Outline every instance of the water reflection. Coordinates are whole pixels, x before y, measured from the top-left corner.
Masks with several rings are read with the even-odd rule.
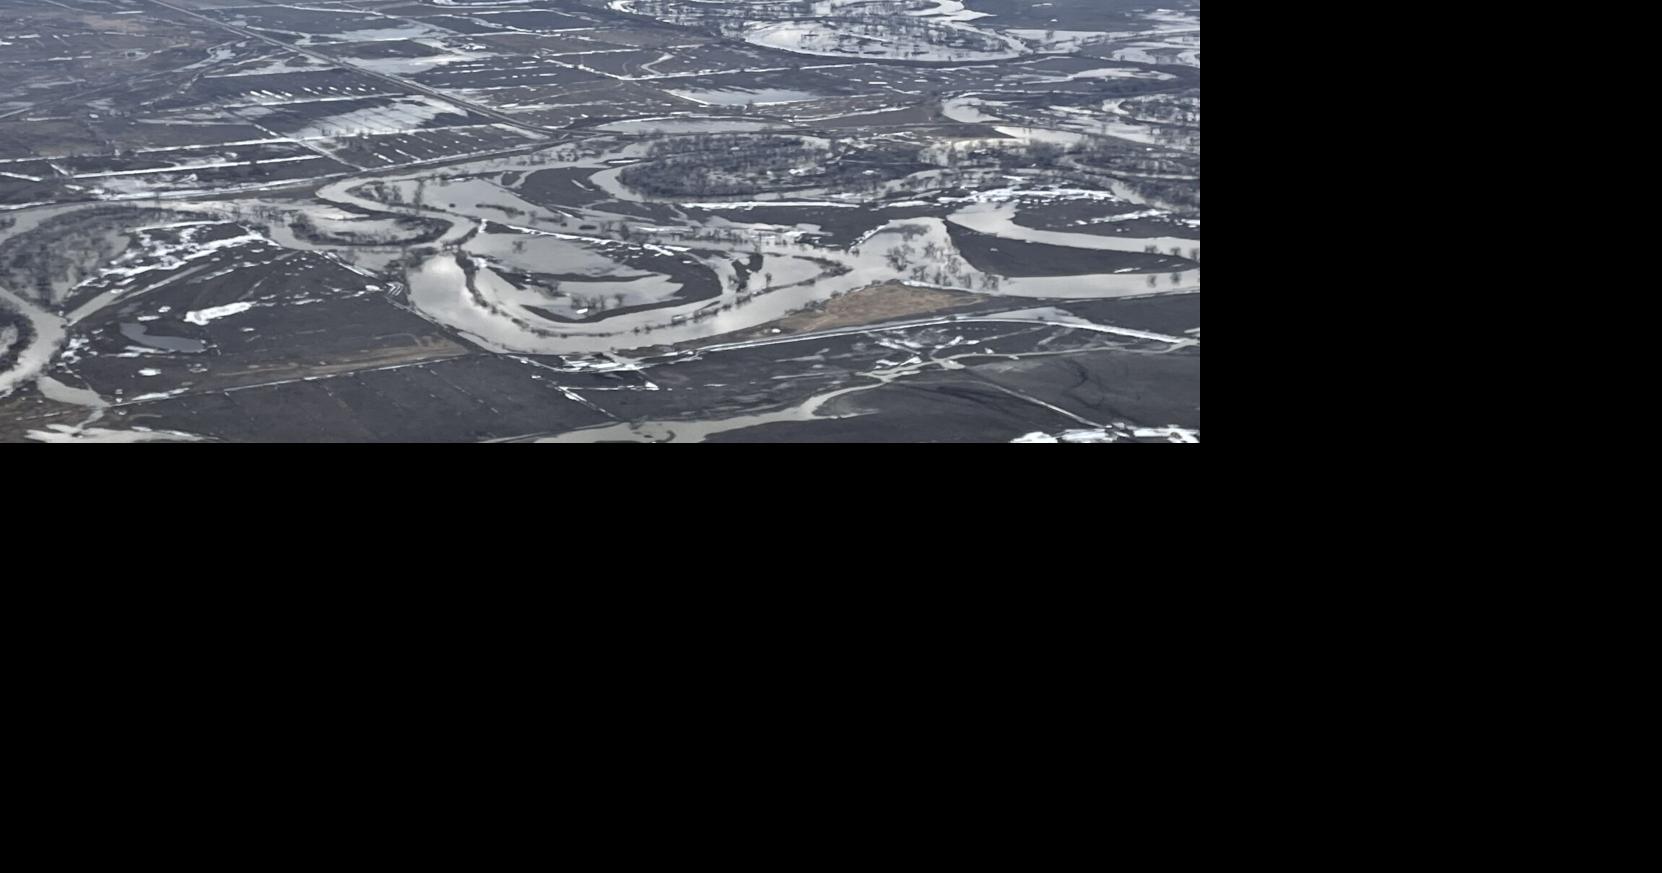
[[[125,322],[120,325],[122,335],[140,345],[172,352],[178,352],[192,354],[200,353],[206,350],[206,343],[200,340],[183,337],[173,337],[149,333],[145,324],[134,322]]]

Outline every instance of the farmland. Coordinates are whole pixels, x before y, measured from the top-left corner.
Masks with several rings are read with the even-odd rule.
[[[1200,16],[1198,0],[1055,0],[1043,9],[1007,0],[306,0],[0,0],[0,442],[331,441],[771,441],[1196,442],[1199,430]]]

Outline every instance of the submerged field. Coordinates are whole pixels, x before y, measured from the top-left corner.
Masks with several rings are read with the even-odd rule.
[[[821,0],[817,3],[614,0],[225,2],[221,0],[0,0],[0,440],[13,441],[721,441],[742,440],[1190,442],[1199,434],[1199,3],[1053,1],[1043,11],[1001,0]]]

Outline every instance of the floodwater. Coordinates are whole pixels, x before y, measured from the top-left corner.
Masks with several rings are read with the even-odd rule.
[[[953,223],[969,229],[1006,238],[1082,249],[1142,252],[1151,244],[1164,254],[1173,248],[1181,248],[1185,254],[1200,247],[1200,241],[1175,237],[1122,237],[1040,230],[1019,225],[1014,222],[1019,207],[1008,203],[975,203],[957,211],[948,218]]]
[[[679,90],[672,90],[667,93],[705,105],[740,106],[751,104],[761,106],[810,101],[827,96],[813,92],[787,89],[734,89]]]
[[[191,338],[166,336],[149,333],[145,324],[134,322],[124,322],[119,326],[122,335],[140,345],[172,352],[195,354],[206,351],[206,345],[203,341]]]
[[[801,256],[793,244],[759,239],[738,243],[700,242],[700,248],[729,248],[727,257],[698,259],[725,278],[730,272],[729,258],[758,251],[764,255],[763,272],[774,273],[772,289],[739,303],[731,291],[718,298],[623,314],[591,324],[565,324],[535,317],[521,310],[510,315],[515,299],[492,301],[498,312],[474,302],[455,254],[435,255],[408,274],[412,302],[424,313],[500,351],[545,354],[610,351],[614,349],[695,341],[772,321],[832,296],[883,282],[904,279],[914,284],[930,284],[895,271],[886,257],[889,250],[905,242],[919,252],[931,242],[947,253],[955,251],[944,221],[935,217],[892,221],[870,236],[857,252],[813,249],[812,256],[834,263],[847,272],[832,276]],[[1199,270],[1156,274],[1140,273],[997,279],[996,291],[966,262],[944,287],[1022,297],[1080,299],[1134,296],[1198,289]],[[1147,241],[1115,239],[1083,234],[1059,234],[1046,238],[1086,248],[1140,251]],[[978,203],[959,213],[995,233],[1006,227],[1003,215]],[[727,304],[732,308],[695,320],[693,313]],[[1011,225],[1010,238],[1042,232]],[[476,290],[490,298],[494,289],[488,282]]]
[[[0,373],[0,396],[4,396],[34,378],[45,369],[65,339],[65,323],[63,319],[42,309],[30,301],[0,287],[0,304],[22,313],[32,324],[35,336],[19,354],[18,361],[9,369]]]
[[[412,302],[418,310],[498,351],[540,354],[586,353],[699,340],[772,321],[838,294],[896,279],[942,287],[1019,297],[1081,299],[1191,291],[1199,287],[1199,270],[1154,274],[1136,273],[1016,278],[984,276],[959,258],[957,275],[918,275],[897,271],[885,255],[904,241],[918,251],[931,242],[947,253],[956,252],[944,221],[938,218],[892,220],[849,251],[803,247],[772,229],[746,228],[716,217],[700,222],[695,211],[666,231],[686,232],[683,244],[697,249],[681,256],[713,271],[725,290],[721,296],[576,323],[552,320],[527,309],[532,306],[575,319],[592,314],[571,297],[616,294],[615,279],[631,282],[623,307],[670,299],[676,286],[661,274],[643,275],[609,259],[600,240],[588,240],[594,224],[617,220],[638,227],[639,218],[590,209],[575,210],[579,216],[551,213],[488,181],[472,178],[429,183],[422,214],[442,216],[466,228],[484,218],[520,227],[522,234],[479,234],[464,246],[470,252],[524,271],[568,276],[585,275],[599,281],[562,282],[559,297],[544,289],[517,287],[483,263],[472,289],[454,251],[435,254],[407,273]],[[1024,228],[1012,222],[1018,205],[971,201],[949,217],[956,224],[996,236],[1086,249],[1142,252],[1146,246],[1197,248],[1196,240],[1121,238]],[[639,144],[569,164],[594,169],[586,183],[623,202],[648,200],[621,184],[616,160],[641,154]],[[756,254],[763,258],[741,300],[732,287],[733,261]],[[964,112],[979,112],[980,101],[959,101]],[[746,230],[734,238],[697,230]],[[770,193],[752,198],[758,205],[783,196]],[[335,197],[347,192],[343,185],[324,190]],[[579,239],[548,237],[538,233],[567,233]],[[493,206],[527,213],[516,218]],[[469,165],[465,172],[483,172],[484,165]]]
[[[384,212],[440,218],[452,224],[427,258],[406,274],[412,305],[429,317],[463,332],[486,347],[505,352],[552,354],[594,352],[705,339],[774,320],[840,293],[895,279],[930,285],[914,274],[897,272],[884,255],[903,241],[919,250],[931,242],[948,254],[955,250],[942,218],[906,219],[889,222],[851,251],[802,247],[773,228],[748,228],[714,216],[700,222],[696,210],[668,232],[688,231],[697,250],[681,256],[713,271],[725,290],[721,296],[603,318],[591,323],[560,322],[529,311],[532,306],[574,319],[588,316],[597,296],[617,308],[671,300],[681,286],[664,275],[627,268],[608,257],[601,241],[586,239],[596,222],[619,221],[639,228],[640,218],[584,208],[571,215],[542,208],[478,174],[561,166],[595,169],[587,183],[622,201],[646,199],[620,185],[615,161],[640,156],[643,145],[633,144],[570,161],[491,159],[455,168],[471,177],[427,181],[421,206],[390,206],[352,192],[362,179],[337,182],[319,191],[323,200]],[[952,276],[926,276],[952,288],[1014,296],[1081,299],[1193,290],[1199,283],[1199,269],[1173,274],[1122,274],[1023,278],[985,277],[964,262]],[[971,201],[947,219],[956,224],[1004,238],[1098,250],[1143,251],[1145,246],[1197,248],[1195,240],[1124,238],[1039,230],[1015,225],[1016,204]],[[484,219],[522,228],[519,234],[476,234],[464,248],[481,260],[472,289],[453,248]],[[497,264],[523,271],[573,277],[557,289],[516,286],[491,267]],[[740,300],[731,286],[734,259],[747,259],[754,253],[764,258]],[[135,342],[182,352],[197,341],[153,336],[134,323],[122,327]],[[1003,121],[983,111],[988,103],[971,98],[952,101],[953,115],[964,120]],[[416,174],[380,178],[383,184],[397,185],[408,201],[414,201]],[[279,240],[285,247],[343,250],[351,247],[309,245],[285,232]],[[743,121],[690,117],[632,123],[702,122],[729,125]],[[697,230],[741,230],[736,238],[697,237]],[[782,195],[763,194],[752,199],[762,204]],[[579,238],[565,239],[538,234],[565,233]]]
[[[681,421],[646,421],[579,430],[536,440],[545,443],[648,442],[698,443],[718,434],[774,423],[813,421],[853,417],[859,413],[821,416],[818,411],[836,397],[871,389],[885,383],[880,381],[845,387],[812,397],[795,406],[775,412],[740,416],[724,419]]]

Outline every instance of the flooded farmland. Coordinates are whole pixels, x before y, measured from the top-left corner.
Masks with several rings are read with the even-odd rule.
[[[822,0],[813,4],[711,0],[520,0],[510,3],[279,2],[231,5],[217,0],[70,0],[58,6],[0,0],[0,65],[16,73],[0,90],[0,442],[707,442],[740,441],[1198,442],[1199,426],[1199,2],[1055,0],[1041,13],[990,0]]]

